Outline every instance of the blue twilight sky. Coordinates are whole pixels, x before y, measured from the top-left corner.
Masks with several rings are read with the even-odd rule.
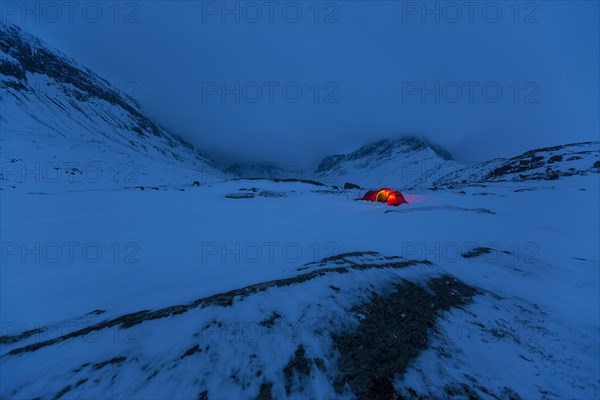
[[[220,158],[228,160],[317,162],[323,155],[348,151],[373,140],[407,134],[423,135],[447,148],[458,160],[475,161],[501,156],[509,156],[534,147],[597,139],[600,132],[599,1],[475,1],[471,2],[355,1],[261,1],[255,2],[169,1],[36,2],[2,1],[2,18],[17,24],[86,65],[136,97],[152,118]]]

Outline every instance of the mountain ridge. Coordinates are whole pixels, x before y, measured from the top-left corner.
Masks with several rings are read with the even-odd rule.
[[[453,170],[462,166],[454,160],[451,154],[440,146],[418,136],[401,136],[403,137],[383,139],[364,145],[351,153],[327,156],[320,163],[314,172],[316,179],[328,180],[340,184],[346,181],[372,187],[380,185],[388,186],[393,185],[404,187],[411,187],[426,186],[431,179],[432,174],[441,176],[441,171],[446,169]]]
[[[508,158],[497,158],[477,163],[464,163],[455,161],[449,152],[440,146],[425,139],[414,136],[405,136],[398,138],[381,140],[365,145],[350,153],[325,157],[315,170],[315,177],[336,184],[342,184],[347,181],[369,187],[396,185],[405,189],[424,189],[440,187],[453,187],[487,182],[537,180],[550,180],[597,171],[600,152],[600,141],[563,144],[532,149]]]
[[[84,163],[89,160],[112,164],[134,163],[139,171],[136,181],[130,183],[159,184],[169,184],[178,181],[221,179],[225,176],[216,162],[204,151],[157,124],[145,114],[137,102],[130,96],[118,90],[109,82],[88,68],[15,25],[2,22],[0,26],[0,88],[2,92],[2,113],[0,117],[3,132],[2,139],[3,158],[25,163],[71,162],[75,161]],[[25,150],[23,142],[36,142],[36,147]],[[170,176],[164,172],[165,168],[173,172]],[[2,180],[11,180],[5,173]],[[16,186],[13,180],[9,186]],[[101,152],[106,154],[98,159]]]
[[[600,141],[587,141],[532,149],[509,158],[497,158],[472,165],[452,172],[431,183],[435,187],[453,187],[494,182],[505,182],[510,181],[514,182],[533,181],[550,181],[566,177],[600,172]]]

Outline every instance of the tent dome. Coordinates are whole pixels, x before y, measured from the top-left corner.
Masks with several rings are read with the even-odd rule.
[[[370,191],[365,194],[361,200],[368,200],[366,201],[385,203],[391,206],[397,206],[404,203],[408,204],[403,195],[399,191],[395,191],[389,188],[383,188],[376,191]]]

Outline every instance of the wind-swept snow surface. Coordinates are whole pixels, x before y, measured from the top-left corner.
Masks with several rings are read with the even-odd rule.
[[[598,208],[597,174],[538,184],[499,183],[492,186],[428,192],[425,201],[393,208],[381,204],[353,201],[356,194],[303,183],[252,180],[156,191],[118,190],[38,195],[7,191],[2,192],[3,265],[2,270],[2,396],[13,398],[47,397],[242,398],[271,395],[275,398],[367,398],[395,391],[406,396],[513,398],[590,398],[598,395]],[[381,376],[370,375],[369,371],[383,371]],[[363,348],[349,346],[359,340]]]

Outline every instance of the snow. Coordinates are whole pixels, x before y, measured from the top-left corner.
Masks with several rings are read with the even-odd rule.
[[[393,381],[398,392],[406,396],[508,398],[597,398],[600,394],[600,337],[599,171],[591,166],[599,159],[598,143],[574,144],[481,164],[468,170],[431,146],[408,151],[406,147],[394,147],[389,158],[349,157],[318,177],[338,186],[346,181],[401,190],[409,203],[396,207],[357,200],[364,190],[343,190],[307,182],[231,179],[206,156],[161,127],[155,136],[129,110],[41,74],[27,72],[26,89],[15,87],[15,78],[2,75],[1,151],[0,386],[0,398],[256,398],[266,387],[274,398],[353,398],[351,388],[335,389],[340,354],[331,336],[351,333],[366,319],[356,308],[408,281],[425,286],[435,277],[452,276],[478,290],[471,303],[441,312],[427,336],[427,347]],[[292,361],[301,345],[310,371],[294,368]],[[509,166],[509,173],[486,179],[488,172]],[[24,33],[24,40],[36,49],[44,44]],[[581,157],[573,160],[549,161],[553,156],[566,155]],[[521,165],[531,165],[524,180],[517,171]],[[13,64],[17,59],[0,51],[2,58]],[[109,85],[96,76],[98,86]]]
[[[433,335],[431,345],[397,384],[434,395],[447,383],[466,382],[465,374],[475,377],[480,385],[500,391],[505,385],[523,397],[540,397],[543,389],[560,397],[582,397],[598,394],[599,307],[597,175],[555,181],[550,184],[521,184],[534,190],[517,192],[513,183],[468,189],[466,195],[452,190],[423,193],[424,201],[396,208],[354,200],[355,192],[328,193],[316,192],[323,188],[303,183],[238,180],[187,188],[182,192],[175,188],[157,191],[101,190],[30,195],[17,191],[2,191],[2,243],[97,243],[108,253],[112,243],[135,243],[139,248],[133,264],[109,256],[92,263],[75,251],[75,263],[63,255],[56,263],[41,255],[39,262],[4,253],[1,281],[3,335],[46,326],[54,328],[17,343],[2,346],[2,394],[23,397],[54,393],[84,377],[101,381],[70,388],[70,395],[109,397],[192,397],[206,389],[210,396],[233,398],[257,396],[260,381],[274,382],[273,396],[286,397],[282,370],[300,343],[311,356],[325,359],[326,371],[314,368],[310,380],[295,387],[294,393],[309,397],[341,397],[331,386],[335,372],[335,355],[329,334],[353,328],[352,307],[365,301],[374,287],[379,291],[401,277],[419,282],[439,274],[448,273],[484,291],[473,304],[445,315],[438,327],[443,332],[475,323],[471,339],[449,340],[448,335]],[[145,322],[130,329],[112,328],[27,353],[8,355],[15,348],[63,335],[100,321],[143,310],[156,310],[265,281],[288,278],[324,267],[316,265],[301,266],[338,253],[367,250],[416,260],[427,259],[435,263],[394,270],[353,271],[349,274],[328,274],[312,281],[268,289],[237,301],[232,307],[211,306],[174,316]],[[224,198],[229,194],[250,188],[286,194],[282,197]],[[69,373],[86,362],[94,364],[119,356],[127,356],[127,362]],[[531,340],[516,340],[509,334],[499,338],[489,332],[501,322]],[[480,245],[511,254],[493,252],[470,260],[458,255]],[[274,332],[259,324],[274,312],[282,316]],[[178,361],[178,357],[196,344],[210,348]],[[450,364],[435,351],[441,345],[454,356]],[[299,257],[279,251],[289,245],[302,251]],[[206,327],[212,321],[220,321],[225,330]],[[302,332],[299,338],[289,339],[285,330]],[[486,207],[495,214],[468,211]],[[100,315],[85,315],[98,308],[107,312]],[[158,374],[145,384],[150,369]]]
[[[431,182],[441,178],[452,172],[466,168],[463,164],[453,161],[450,155],[444,152],[434,145],[421,138],[408,136],[392,140],[385,140],[368,145],[350,154],[337,156],[338,162],[331,162],[331,157],[325,159],[319,167],[315,175],[316,179],[333,185],[338,184],[343,186],[345,182],[357,184],[367,188],[376,189],[383,187],[412,188],[419,187],[430,187]]]

